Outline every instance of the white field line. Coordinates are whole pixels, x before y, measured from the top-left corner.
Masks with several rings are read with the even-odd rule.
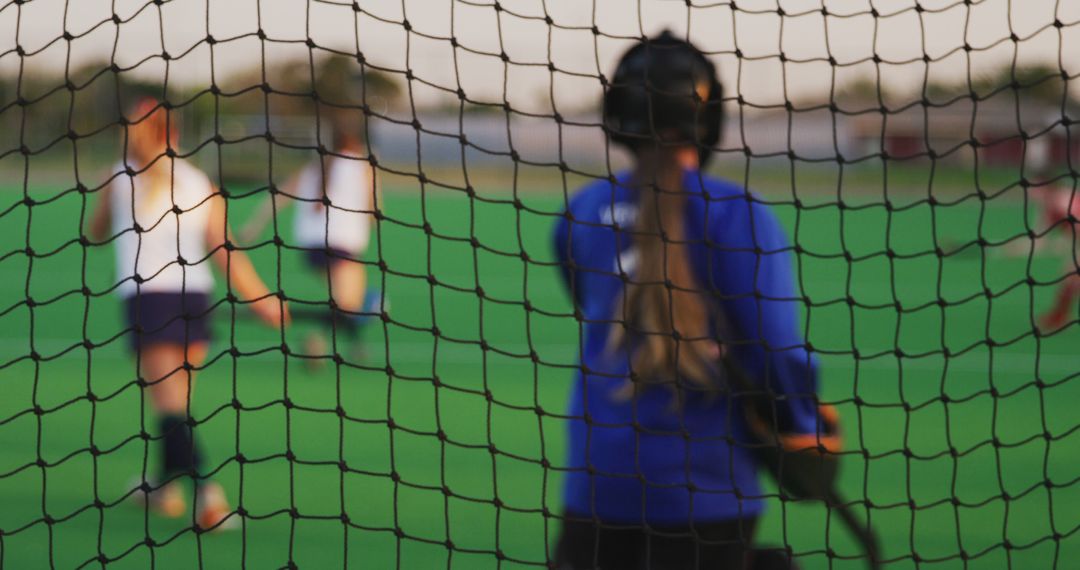
[[[389,348],[391,361],[395,363],[418,363],[431,362],[433,343],[404,342],[390,341]],[[482,365],[479,346],[444,341],[439,343],[438,363]],[[997,352],[993,359],[994,372],[1023,373],[1035,373],[1036,356],[1030,353]],[[572,366],[578,359],[578,344],[539,344],[533,346],[543,362]],[[1080,356],[1063,354],[1043,354],[1037,357],[1040,372],[1080,373]],[[948,359],[949,371],[989,373],[990,361],[986,352]],[[28,338],[23,337],[0,337],[0,363],[29,354]],[[52,356],[78,343],[82,339],[37,338],[34,347],[44,356]],[[945,367],[945,359],[940,356],[920,358],[905,358],[902,362],[903,370],[935,371],[939,372]],[[118,340],[107,348],[95,350],[94,359],[131,360],[131,355],[123,347],[126,341]],[[857,362],[860,369],[897,371],[900,366],[895,358],[884,356]],[[821,368],[853,370],[857,363],[850,357],[821,355]],[[499,350],[520,355],[527,355],[531,347],[523,343],[492,344]],[[510,357],[489,351],[488,364],[496,366],[504,365]],[[384,351],[382,345],[369,344],[366,351],[380,362]],[[81,348],[75,348],[65,355],[64,359],[80,358],[85,350]],[[242,342],[240,348],[271,346],[269,341],[265,344]],[[348,354],[348,346],[343,345],[339,349]]]

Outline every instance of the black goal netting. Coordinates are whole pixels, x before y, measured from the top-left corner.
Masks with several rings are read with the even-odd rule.
[[[717,568],[1072,568],[1080,555],[1080,437],[1077,433],[1080,171],[1080,3],[1058,0],[685,0],[118,1],[14,0],[0,4],[0,492],[0,567]]]

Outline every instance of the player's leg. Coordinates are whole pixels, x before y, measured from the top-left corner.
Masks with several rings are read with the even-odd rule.
[[[1072,312],[1073,303],[1080,297],[1080,254],[1080,223],[1073,220],[1080,219],[1080,200],[1073,201],[1070,195],[1069,215],[1066,219],[1068,223],[1063,224],[1062,232],[1067,234],[1070,247],[1070,252],[1062,270],[1066,277],[1060,284],[1056,293],[1054,302],[1050,310],[1041,317],[1039,325],[1043,330],[1051,331],[1060,328],[1076,317],[1076,313]]]
[[[163,480],[173,479],[185,475],[194,475],[200,466],[201,454],[195,442],[189,421],[189,402],[195,374],[194,368],[201,365],[207,353],[207,345],[204,341],[188,345],[173,343],[156,343],[143,347],[140,356],[140,366],[143,377],[148,384],[148,390],[153,408],[158,416],[160,433],[163,439],[162,472]]]
[[[348,317],[352,317],[359,313],[363,305],[367,282],[366,268],[364,264],[350,258],[337,261],[330,266],[330,279],[331,293],[336,304]]]
[[[596,568],[624,568],[635,570],[640,567],[641,547],[643,543],[643,534],[639,529],[629,528],[619,528],[609,525],[601,525],[587,518],[568,514],[561,524],[560,534],[554,555],[554,568],[558,570],[590,570]]]
[[[716,568],[739,570],[747,568],[747,559],[757,519],[737,519],[728,521],[695,524],[693,528],[657,528],[645,533],[644,568],[662,568],[676,570],[702,570]]]
[[[183,483],[190,479],[196,482],[196,507],[199,523],[204,528],[214,527],[230,514],[223,491],[217,483],[199,481],[204,455],[190,420],[190,402],[197,370],[206,359],[210,334],[209,318],[210,304],[206,293],[145,293],[131,298],[127,302],[129,322],[134,331],[132,346],[138,356],[141,377],[147,384],[146,390],[157,422],[160,439],[159,472],[163,487],[150,496],[152,508],[168,516],[180,516],[186,512],[183,496]]]
[[[163,514],[181,516],[186,509],[181,500],[177,514],[175,502],[181,490],[181,483],[190,477],[194,480],[196,492],[195,505],[198,524],[205,529],[218,527],[231,513],[223,488],[214,481],[200,479],[205,454],[190,422],[190,404],[197,368],[204,363],[209,345],[204,341],[186,344],[162,343],[145,346],[141,352],[142,375],[149,383],[148,390],[153,407],[158,416],[162,443],[161,466],[162,480],[167,482],[163,490],[163,499],[174,502],[169,510],[162,508]]]
[[[1049,240],[1050,250],[1056,252],[1065,251],[1068,244],[1072,243],[1073,233],[1073,224],[1069,222],[1069,218],[1072,196],[1071,191],[1059,188],[1053,188],[1046,191],[1046,196],[1044,202],[1044,222],[1049,231],[1045,239]]]
[[[339,337],[343,331],[352,344],[350,354],[354,360],[363,360],[367,357],[360,337],[361,329],[368,320],[363,314],[373,311],[369,305],[366,266],[351,256],[347,259],[339,260],[330,267],[330,279],[332,295],[338,308],[333,315],[333,324],[337,329]]]
[[[1051,308],[1040,320],[1040,324],[1043,329],[1049,331],[1055,330],[1067,324],[1075,314],[1071,311],[1075,300],[1080,297],[1080,275],[1075,274],[1076,268],[1071,266],[1066,269],[1075,272],[1065,279],[1058,287],[1054,302]]]
[[[312,249],[307,251],[306,260],[309,267],[326,283],[328,302],[331,298],[337,309],[322,307],[310,311],[296,310],[297,317],[312,319],[321,326],[309,332],[305,338],[305,354],[316,357],[327,355],[330,350],[326,340],[327,333],[332,330],[337,338],[353,339],[357,336],[359,326],[358,315],[364,307],[366,282],[367,282],[365,266],[356,260],[358,256],[339,250]],[[309,369],[316,370],[326,361],[318,358],[309,358],[305,361]]]
[[[151,506],[161,514],[171,517],[178,517],[184,514],[186,507],[183,497],[182,484],[186,477],[198,471],[201,466],[202,453],[195,441],[192,427],[188,424],[190,392],[195,371],[189,368],[200,365],[205,358],[207,348],[204,342],[188,345],[171,342],[155,342],[146,344],[139,349],[140,373],[146,383],[152,409],[157,420],[158,435],[161,439],[158,472],[162,487],[151,496]]]
[[[364,264],[351,258],[338,260],[330,266],[329,273],[331,294],[339,311],[335,317],[335,324],[340,323],[347,328],[350,334],[356,334],[355,322],[364,305],[367,282],[366,268]]]

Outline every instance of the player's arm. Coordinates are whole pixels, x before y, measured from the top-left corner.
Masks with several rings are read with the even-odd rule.
[[[783,428],[802,433],[814,433],[820,424],[817,414],[817,361],[806,348],[799,322],[800,297],[796,293],[789,243],[779,223],[767,205],[754,202],[735,206],[742,209],[725,224],[712,224],[717,230],[712,279],[723,297],[724,313],[735,336],[732,351],[737,363],[756,381],[765,383],[772,392],[786,397],[777,400]]]
[[[277,200],[275,194],[271,194],[259,207],[240,231],[239,236],[243,244],[249,244],[255,241],[274,217],[275,211],[282,212],[294,202],[294,200]],[[295,196],[296,189],[301,170],[290,177],[280,189],[281,193],[290,196]]]
[[[214,262],[225,276],[228,289],[242,301],[251,302],[251,308],[263,323],[273,327],[280,327],[290,321],[290,315],[286,303],[271,295],[269,290],[256,271],[250,259],[245,252],[234,248],[230,251],[226,246],[227,243],[235,244],[228,226],[225,200],[215,191],[214,195],[209,199],[210,217],[207,227],[206,243]]]
[[[575,277],[571,264],[574,257],[571,252],[572,242],[572,225],[569,214],[572,210],[569,206],[566,211],[559,217],[555,225],[552,238],[556,262],[562,282],[575,304],[580,305],[581,297],[580,284]]]
[[[112,185],[108,184],[100,192],[89,222],[88,232],[92,240],[99,242],[103,242],[107,239],[112,220],[111,219],[110,197]]]

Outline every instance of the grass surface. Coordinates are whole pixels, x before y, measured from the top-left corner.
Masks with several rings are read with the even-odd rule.
[[[561,475],[540,462],[561,466],[564,445],[561,421],[536,411],[563,412],[576,355],[576,327],[550,262],[549,229],[563,199],[560,191],[522,193],[523,210],[508,202],[510,181],[492,177],[474,201],[458,190],[386,181],[385,214],[368,259],[388,267],[370,274],[392,299],[392,322],[368,327],[365,359],[311,373],[301,357],[280,352],[281,339],[225,305],[218,309],[211,358],[200,373],[192,407],[217,478],[248,514],[241,532],[197,536],[186,521],[159,520],[127,501],[139,473],[152,472],[157,449],[138,435],[156,429],[137,386],[134,360],[125,349],[118,298],[105,292],[114,280],[112,250],[78,245],[82,196],[46,186],[32,186],[33,208],[23,205],[20,187],[0,192],[0,422],[0,566],[14,568],[100,566],[99,556],[112,568],[270,567],[441,568],[517,568],[540,564],[557,528],[540,510],[559,511]],[[839,403],[850,449],[867,452],[845,456],[842,479],[848,498],[868,498],[892,568],[1068,568],[1079,555],[1080,441],[1075,403],[1080,397],[1075,326],[1046,338],[1032,336],[1033,316],[1046,307],[1063,260],[1054,256],[1006,256],[1004,241],[1023,235],[1029,218],[1019,189],[996,181],[984,188],[992,198],[980,201],[956,172],[933,179],[910,172],[893,181],[863,169],[850,178],[818,173],[793,185],[803,207],[775,206],[802,252],[797,261],[808,338],[822,357],[824,398]],[[791,545],[805,568],[860,568],[860,563],[826,557],[826,548],[851,556],[855,547],[820,504],[774,501],[758,535],[759,543]],[[259,268],[291,297],[324,303],[327,293],[294,252],[263,245],[252,253]],[[784,169],[749,177],[773,200],[792,200]],[[257,199],[232,199],[230,214],[239,225]],[[297,324],[284,338],[297,353],[307,325]],[[948,197],[933,207],[923,200],[929,195]]]

